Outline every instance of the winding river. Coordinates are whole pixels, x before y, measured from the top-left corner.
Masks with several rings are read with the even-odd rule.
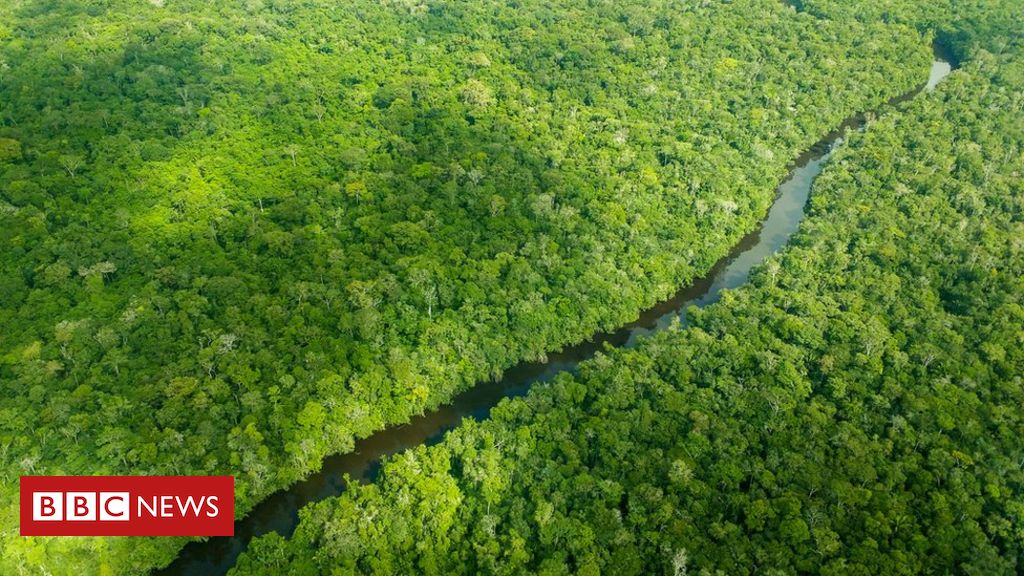
[[[504,398],[524,395],[534,383],[550,380],[560,372],[574,370],[579,363],[591,358],[606,345],[631,347],[642,337],[668,327],[676,317],[685,321],[685,311],[690,305],[704,306],[717,301],[723,289],[736,288],[746,282],[752,269],[786,244],[801,222],[814,178],[820,173],[831,154],[841,144],[845,131],[862,129],[866,121],[864,113],[848,119],[796,159],[786,180],[779,185],[776,199],[759,227],[745,236],[705,275],[680,290],[672,297],[643,312],[637,320],[613,332],[597,334],[590,340],[549,355],[547,362],[520,364],[506,371],[500,380],[482,383],[454,398],[450,404],[412,419],[409,423],[384,429],[365,439],[357,441],[352,452],[327,457],[320,471],[262,501],[244,519],[236,521],[234,537],[216,537],[187,544],[173,563],[157,573],[163,575],[218,575],[227,573],[253,537],[274,531],[289,536],[298,524],[298,511],[305,505],[340,494],[346,488],[342,477],[347,473],[353,480],[372,481],[380,469],[381,458],[421,444],[434,444],[465,417],[486,418],[491,408]],[[934,46],[934,59],[927,82],[911,92],[890,101],[890,106],[909,99],[922,91],[933,89],[952,69],[951,60],[939,46]]]

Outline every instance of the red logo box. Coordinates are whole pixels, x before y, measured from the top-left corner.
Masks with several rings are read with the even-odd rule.
[[[234,479],[230,476],[21,476],[20,481],[20,535],[25,536],[232,536],[234,532]]]

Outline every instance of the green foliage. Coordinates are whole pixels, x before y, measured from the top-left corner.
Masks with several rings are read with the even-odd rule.
[[[20,142],[10,138],[0,138],[0,163],[13,163],[22,159],[22,151]]]
[[[885,22],[912,26],[919,29],[934,31],[945,47],[953,50],[953,56],[961,60],[969,59],[973,50],[980,49],[1000,54],[1015,41],[1019,42],[1021,34],[1021,7],[1018,0],[876,0],[869,2],[846,2],[839,0],[799,0],[802,7],[809,12],[824,18],[843,20],[855,19],[866,22]]]
[[[721,2],[558,1],[427,3],[364,0],[221,3],[108,0],[13,0],[0,3],[0,326],[0,521],[0,573],[139,573],[170,560],[183,539],[22,539],[15,535],[18,474],[233,474],[238,482],[238,513],[316,468],[326,454],[351,449],[354,439],[444,402],[455,393],[514,364],[623,323],[715,262],[763,214],[787,162],[850,113],[874,107],[923,80],[928,56],[925,34],[865,17],[821,21],[772,0]],[[565,544],[567,525],[553,500],[543,537],[554,546]],[[605,562],[597,556],[568,554],[545,560],[551,572],[572,561],[588,572]],[[523,529],[507,537],[503,554],[527,559],[531,534]],[[453,525],[444,516],[431,532],[408,537],[435,546]],[[454,485],[438,477],[453,515],[462,507]],[[641,566],[641,557],[624,553],[620,565]],[[491,481],[487,498],[498,499],[504,484]],[[800,544],[805,531],[795,521],[788,530]],[[584,545],[598,536],[573,531]]]
[[[1020,574],[1024,547],[1022,524],[1024,400],[1024,46],[1010,42],[1011,50],[997,56],[976,47],[972,60],[932,92],[878,118],[837,152],[816,183],[809,215],[789,247],[754,276],[750,285],[726,294],[720,303],[691,313],[691,326],[662,332],[631,350],[613,350],[519,399],[503,401],[488,422],[464,424],[436,446],[408,451],[385,464],[380,481],[308,507],[293,538],[259,538],[237,564],[234,574],[335,573],[514,574],[530,573],[681,574]],[[460,501],[454,519],[423,504]]]

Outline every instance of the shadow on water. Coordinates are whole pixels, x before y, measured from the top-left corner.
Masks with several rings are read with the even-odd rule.
[[[372,481],[379,472],[382,457],[423,444],[430,445],[438,442],[465,417],[485,419],[502,398],[523,396],[533,384],[550,380],[560,373],[574,371],[580,362],[591,358],[606,347],[633,347],[640,338],[668,327],[677,318],[685,319],[685,311],[690,305],[705,306],[719,300],[722,290],[735,288],[745,283],[754,268],[787,243],[802,219],[813,181],[848,131],[861,129],[866,124],[866,114],[850,117],[795,160],[788,176],[777,188],[777,196],[766,218],[756,229],[745,236],[705,275],[680,290],[672,297],[642,312],[638,319],[613,332],[597,334],[590,340],[549,355],[547,362],[523,363],[510,369],[497,381],[483,382],[454,398],[452,403],[413,419],[407,424],[387,428],[356,442],[353,452],[331,456],[324,460],[321,470],[286,489],[275,493],[260,503],[244,518],[236,522],[234,537],[216,537],[187,544],[173,563],[157,573],[161,575],[221,575],[228,571],[252,538],[273,531],[288,537],[298,524],[298,512],[303,506],[341,493],[345,489],[344,474],[357,481]],[[948,55],[936,45],[928,82],[914,90],[890,101],[890,106],[908,100],[922,91],[934,88],[952,69]]]

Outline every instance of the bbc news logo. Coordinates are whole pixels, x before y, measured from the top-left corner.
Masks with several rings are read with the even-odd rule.
[[[232,476],[21,476],[20,481],[20,535],[25,536],[232,536],[234,531],[234,481]]]
[[[33,492],[32,497],[32,521],[93,521],[97,520],[108,521],[128,521],[130,517],[129,503],[131,495],[127,492]],[[141,498],[138,503],[144,503]]]

